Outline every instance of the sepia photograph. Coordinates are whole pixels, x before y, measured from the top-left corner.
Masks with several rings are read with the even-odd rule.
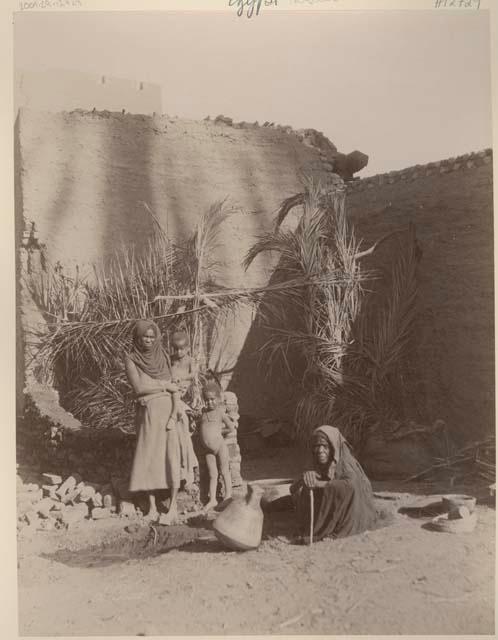
[[[22,637],[408,635],[495,636],[495,402],[492,52],[494,48],[491,3],[468,0],[393,3],[394,9],[352,9],[344,0],[219,0],[189,11],[162,7],[121,10],[116,2],[94,11],[82,0],[21,1],[13,16],[12,122],[15,237],[15,503],[18,635]]]

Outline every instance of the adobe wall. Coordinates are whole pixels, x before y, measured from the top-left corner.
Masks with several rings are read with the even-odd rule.
[[[241,211],[223,229],[224,247],[220,248],[223,283],[229,285],[261,284],[266,276],[255,268],[246,276],[241,272],[240,261],[256,235],[271,226],[274,214],[282,199],[302,190],[301,175],[309,174],[325,182],[333,169],[323,152],[303,142],[297,135],[282,128],[208,121],[190,121],[161,116],[157,117],[106,112],[65,112],[56,114],[21,109],[19,117],[19,138],[21,171],[22,215],[26,222],[35,221],[38,239],[47,245],[48,257],[53,262],[60,260],[64,265],[89,264],[107,258],[121,244],[135,244],[138,249],[145,247],[152,230],[150,218],[141,203],[146,201],[172,237],[181,237],[191,232],[201,213],[215,201],[228,197]]]
[[[331,174],[337,150],[323,135],[312,130],[296,132],[289,127],[232,122],[229,118],[219,117],[215,120],[191,121],[161,115],[151,116],[77,110],[72,112],[53,113],[21,109],[16,127],[18,179],[17,217],[19,227],[35,222],[37,240],[46,245],[47,257],[54,264],[59,261],[70,270],[77,264],[83,266],[104,260],[122,245],[133,245],[139,251],[145,248],[153,230],[151,220],[142,204],[147,202],[171,237],[180,238],[191,233],[201,213],[216,201],[227,197],[240,211],[223,225],[217,256],[220,284],[235,287],[261,286],[267,283],[274,264],[268,255],[256,260],[247,273],[242,270],[241,262],[257,235],[272,227],[274,214],[283,199],[301,191],[303,174],[326,183]],[[251,313],[244,309],[234,322],[229,322],[223,340],[213,352],[211,364],[219,370],[232,370],[237,361],[252,320]],[[242,406],[252,401],[242,399]]]
[[[415,372],[412,393],[420,418],[428,425],[440,417],[463,438],[472,439],[494,432],[494,324],[492,152],[487,150],[481,152],[355,181],[348,186],[348,211],[356,226],[358,237],[365,239],[365,246],[394,229],[405,229],[410,221],[415,224],[418,243],[423,253],[419,268],[418,325],[413,363]],[[365,266],[378,266],[378,258],[366,258]]]
[[[20,225],[35,221],[38,239],[47,246],[49,260],[67,265],[86,264],[106,258],[122,243],[144,248],[153,229],[141,202],[147,202],[172,236],[183,236],[192,230],[201,212],[215,201],[227,197],[241,209],[222,228],[222,242],[218,252],[220,283],[229,286],[259,286],[267,283],[275,263],[267,256],[259,258],[246,274],[239,263],[258,234],[272,227],[274,212],[283,199],[302,190],[301,176],[306,173],[325,183],[331,177],[337,150],[328,140],[311,130],[296,132],[287,127],[232,122],[228,117],[200,122],[167,117],[81,111],[54,114],[23,110],[19,115],[17,128],[18,162],[17,214]],[[395,229],[405,230],[410,220],[416,224],[417,238],[423,253],[420,269],[419,313],[413,367],[414,419],[430,424],[441,417],[461,435],[478,437],[494,428],[493,247],[492,170],[490,151],[354,181],[348,185],[347,208],[366,244]],[[264,383],[265,362],[253,358],[260,341],[253,331],[246,341],[253,317],[246,310],[231,323],[211,359],[213,367],[230,370],[237,364],[237,375],[232,387],[239,395],[241,413],[268,415],[292,413],[286,401],[293,395],[283,379],[269,386]],[[382,256],[381,252],[364,263],[375,268]]]

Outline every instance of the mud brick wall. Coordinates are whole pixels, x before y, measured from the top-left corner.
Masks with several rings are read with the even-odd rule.
[[[228,117],[198,122],[169,117],[81,111],[54,114],[21,109],[16,125],[16,212],[18,237],[29,222],[35,222],[38,242],[45,244],[50,262],[60,261],[68,267],[104,260],[121,244],[145,248],[153,226],[141,203],[148,203],[170,235],[181,237],[191,232],[200,214],[215,201],[227,197],[241,209],[224,226],[218,255],[220,283],[227,286],[261,286],[268,282],[276,259],[261,255],[246,273],[240,263],[257,235],[272,227],[275,210],[283,199],[301,190],[303,173],[326,184],[333,171],[338,149],[318,132],[252,123],[233,123]],[[405,230],[409,222],[415,223],[421,251],[418,330],[412,382],[415,419],[431,424],[440,417],[467,439],[490,431],[494,424],[494,398],[492,153],[488,151],[350,182],[347,201],[350,215],[366,244],[395,229]],[[250,329],[254,317],[247,310],[230,320],[212,355],[211,367],[237,372],[229,387],[239,396],[241,414],[288,418],[292,413],[292,392],[285,378],[264,382],[266,363],[254,355],[262,340]],[[381,257],[381,252],[364,264],[375,267]]]
[[[216,259],[220,284],[231,287],[266,285],[274,264],[270,256],[259,257],[246,273],[240,264],[257,235],[272,227],[275,212],[282,200],[302,190],[302,176],[308,176],[325,183],[332,173],[337,148],[321,134],[313,130],[294,131],[289,127],[234,122],[226,117],[203,121],[189,121],[163,115],[152,116],[81,110],[57,113],[20,109],[16,125],[16,154],[17,184],[16,213],[18,229],[35,222],[37,240],[46,247],[47,258],[53,265],[59,260],[71,276],[76,264],[91,272],[89,264],[104,261],[122,246],[133,246],[139,252],[145,249],[153,231],[153,223],[142,203],[147,203],[172,238],[181,238],[191,233],[201,214],[216,201],[226,198],[241,210],[223,225]],[[210,367],[231,371],[238,360],[252,320],[251,313],[246,309],[227,321],[227,328],[211,355]],[[253,401],[244,392],[249,386],[245,384],[238,391],[242,408]]]
[[[233,123],[229,118],[201,121],[189,121],[162,115],[155,116],[83,111],[53,113],[24,109],[19,112],[17,133],[19,147],[20,215],[25,222],[35,221],[38,240],[46,245],[50,262],[60,261],[64,266],[87,265],[105,260],[121,245],[134,245],[138,251],[145,250],[154,226],[142,203],[147,203],[172,238],[181,238],[191,233],[201,214],[216,201],[227,198],[241,210],[222,228],[222,245],[219,249],[220,277],[226,285],[259,284],[266,279],[266,264],[244,275],[240,262],[256,235],[272,225],[275,210],[283,199],[302,190],[302,175],[313,175],[316,180],[326,181],[333,168],[331,161],[336,150],[331,143],[324,149],[312,145],[324,145],[320,139],[308,141],[310,137],[286,127],[267,127],[246,123]]]
[[[493,221],[492,153],[489,150],[356,181],[350,184],[347,198],[349,214],[356,226],[358,236],[365,239],[365,247],[391,230],[406,228],[410,222],[415,224],[418,244],[423,252],[419,268],[419,285],[416,348],[413,355],[415,376],[411,382],[413,404],[420,415],[414,417],[432,424],[435,419],[442,418],[461,439],[478,438],[494,431],[494,336]],[[376,268],[379,264],[379,258],[371,257],[364,266]]]

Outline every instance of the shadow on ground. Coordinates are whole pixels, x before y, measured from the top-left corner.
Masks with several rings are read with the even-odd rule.
[[[175,550],[191,553],[239,553],[226,548],[216,539],[212,526],[212,520],[204,516],[196,516],[188,520],[186,524],[167,527],[142,521],[138,523],[130,523],[111,539],[102,543],[78,549],[60,549],[51,553],[42,553],[41,557],[55,561],[71,567],[87,568],[104,567],[120,563],[160,556]],[[265,511],[262,540],[266,541],[276,539],[290,544],[299,537],[294,512],[279,505],[276,510]],[[377,509],[378,517],[375,529],[386,527],[394,521],[395,509],[382,501],[377,501]]]

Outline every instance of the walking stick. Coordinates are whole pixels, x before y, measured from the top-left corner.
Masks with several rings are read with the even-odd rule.
[[[314,520],[314,496],[313,489],[311,488],[309,489],[310,495],[310,528],[309,545],[311,546],[313,542]]]

